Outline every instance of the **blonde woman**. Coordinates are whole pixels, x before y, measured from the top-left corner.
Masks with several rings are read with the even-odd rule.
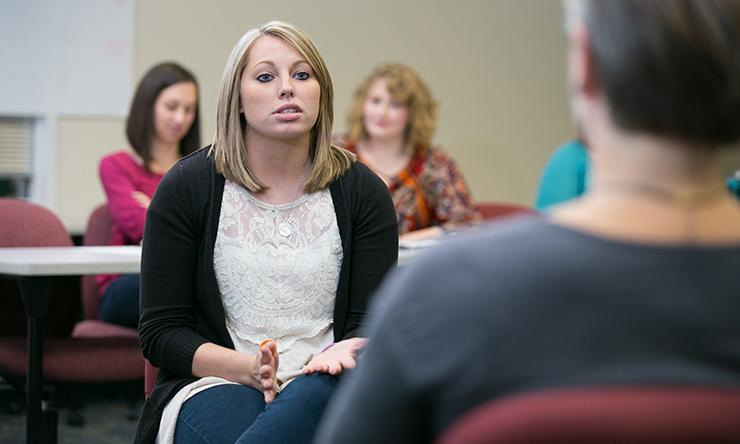
[[[348,152],[330,145],[333,91],[326,65],[311,40],[299,28],[284,22],[271,22],[247,32],[236,45],[226,65],[220,91],[214,144],[180,161],[163,180],[149,208],[143,246],[140,339],[145,356],[160,370],[155,388],[144,408],[136,442],[191,442],[228,443],[311,442],[313,432],[342,370],[355,367],[355,357],[365,340],[356,336],[371,294],[397,259],[398,238],[392,202],[382,181]]]
[[[393,63],[381,65],[375,68],[356,90],[348,117],[348,135],[336,137],[336,141],[357,154],[359,160],[367,165],[384,180],[392,196],[402,239],[418,239],[440,237],[444,232],[478,222],[482,217],[475,211],[470,192],[462,174],[455,162],[442,150],[432,145],[432,137],[435,130],[437,105],[426,85],[413,69],[405,65]]]

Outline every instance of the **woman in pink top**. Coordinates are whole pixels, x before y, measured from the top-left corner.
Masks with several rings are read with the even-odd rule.
[[[101,160],[99,170],[101,180],[107,196],[107,204],[113,220],[111,245],[124,245],[139,244],[142,239],[146,213],[150,201],[163,175],[182,157],[196,150],[200,143],[200,128],[198,106],[198,90],[196,78],[183,67],[173,63],[161,63],[148,71],[138,85],[127,120],[126,133],[133,152],[121,151],[108,155]],[[101,293],[100,318],[106,322],[133,327],[138,325],[139,305],[139,275],[100,275],[97,280]]]

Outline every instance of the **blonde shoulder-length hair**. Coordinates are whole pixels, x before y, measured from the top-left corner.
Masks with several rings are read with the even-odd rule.
[[[306,180],[305,191],[311,193],[325,189],[334,180],[348,170],[355,159],[353,154],[330,144],[333,119],[333,87],[331,78],[325,63],[314,44],[302,30],[294,25],[279,21],[271,21],[259,27],[247,31],[237,43],[227,61],[220,88],[216,118],[216,133],[209,153],[214,159],[216,170],[229,180],[239,184],[254,193],[265,191],[267,187],[261,182],[249,165],[245,138],[246,122],[240,111],[240,80],[248,61],[250,51],[256,41],[261,37],[267,35],[279,38],[296,50],[311,67],[320,86],[320,99],[317,120],[311,131],[309,158],[310,164]]]
[[[389,93],[395,100],[408,109],[408,121],[405,133],[405,148],[414,152],[429,145],[436,128],[437,104],[427,86],[417,73],[409,66],[397,63],[387,63],[375,67],[368,77],[361,83],[355,91],[354,96],[347,119],[349,139],[353,141],[363,140],[369,137],[363,121],[363,107],[369,90],[377,80],[384,80]]]

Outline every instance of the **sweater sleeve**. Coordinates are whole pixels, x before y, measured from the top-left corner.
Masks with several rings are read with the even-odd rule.
[[[324,415],[315,443],[429,443],[449,423],[446,414],[449,410],[460,411],[459,398],[469,399],[457,378],[470,378],[470,370],[478,367],[469,364],[475,360],[476,341],[472,340],[457,344],[471,332],[482,332],[480,319],[488,320],[489,310],[478,310],[479,318],[468,316],[470,303],[460,302],[459,295],[465,295],[467,301],[480,299],[481,292],[467,273],[461,272],[471,268],[464,250],[447,248],[451,241],[414,259],[413,263],[394,272],[382,285],[372,303],[366,329],[361,332],[370,338],[358,359],[358,366],[344,377]]]
[[[427,295],[414,292],[417,285],[409,286],[409,279],[415,279],[419,276],[409,278],[408,267],[398,271],[381,286],[378,297],[373,301],[367,327],[362,331],[369,336],[369,340],[359,357],[357,367],[345,376],[324,415],[314,442],[331,444],[348,443],[419,443],[432,441],[428,431],[428,408],[425,395],[409,371],[427,363],[413,360],[419,354],[409,353],[413,345],[405,333],[417,331],[419,324],[425,324],[426,319],[416,317],[416,306]]]
[[[419,443],[432,441],[425,434],[423,405],[404,377],[398,366],[398,362],[391,339],[384,332],[375,330],[378,334],[373,336],[360,357],[357,368],[350,373],[339,387],[324,416],[314,442],[330,444],[352,443],[356,444],[389,443]]]
[[[101,161],[99,167],[99,175],[107,197],[107,203],[113,222],[120,228],[126,239],[133,243],[139,243],[142,239],[147,210],[134,200],[131,193],[138,191],[135,185],[135,165],[126,165],[122,154],[106,156]]]
[[[192,179],[187,177],[181,162],[175,165],[163,179],[154,196],[148,211],[142,251],[139,337],[144,356],[156,366],[182,376],[192,376],[192,362],[196,349],[208,340],[195,332],[196,289],[195,278],[198,267],[198,248],[200,216],[194,190],[195,184],[188,186]]]
[[[397,261],[398,253],[398,226],[392,201],[386,185],[364,165],[358,163],[354,166],[360,170],[361,175],[352,195],[355,200],[351,206],[352,226],[349,293],[349,305],[345,338],[357,336],[368,307],[372,295]]]

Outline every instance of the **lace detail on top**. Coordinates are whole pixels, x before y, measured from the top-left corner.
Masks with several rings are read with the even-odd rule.
[[[258,200],[242,187],[228,181],[225,185],[218,232],[214,252],[214,267],[225,311],[226,326],[238,352],[255,353],[259,343],[267,337],[277,340],[280,357],[279,375],[298,370],[316,353],[333,341],[332,325],[335,299],[343,253],[331,195],[328,190],[302,196],[293,202],[280,205],[271,205]],[[286,236],[285,222],[290,223],[290,234]]]

